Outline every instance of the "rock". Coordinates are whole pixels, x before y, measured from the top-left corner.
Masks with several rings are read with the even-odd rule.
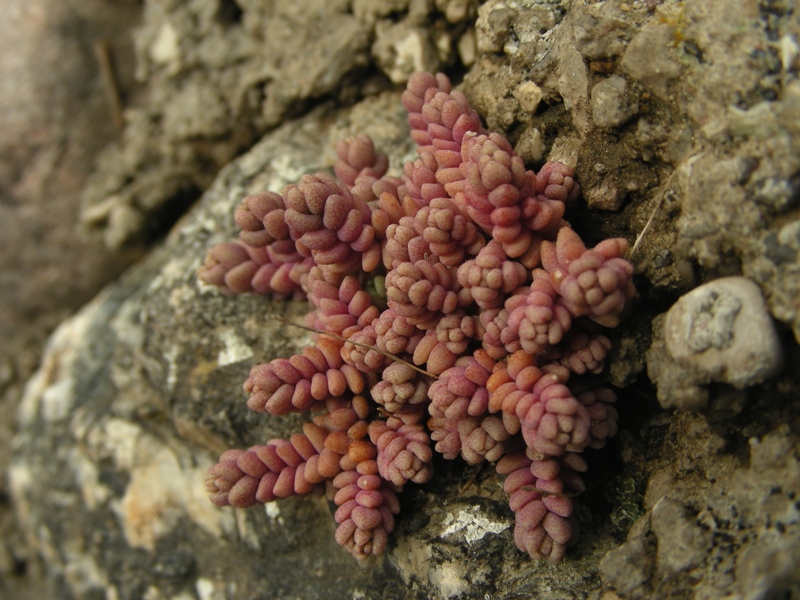
[[[651,576],[652,564],[649,558],[647,543],[643,537],[636,537],[608,553],[600,562],[598,568],[604,583],[626,598],[643,598],[647,592],[646,585]]]
[[[608,211],[614,211],[620,208],[624,199],[624,194],[614,177],[606,177],[601,180],[598,185],[593,186],[589,189],[584,191],[584,196],[589,207],[593,209]]]
[[[676,572],[692,569],[700,564],[706,556],[708,548],[711,542],[710,538],[686,513],[686,509],[683,504],[669,497],[664,497],[653,507],[651,519],[651,527],[658,540],[658,551],[657,556],[658,566],[665,571]]]
[[[526,81],[519,85],[512,93],[519,103],[522,110],[529,113],[535,113],[543,97],[543,93],[540,87],[531,81]]]
[[[92,227],[116,229],[107,239],[113,244],[139,245],[165,226],[164,216],[184,211],[210,184],[218,171],[265,132],[281,123],[288,114],[299,115],[318,99],[341,94],[357,97],[370,78],[353,78],[351,73],[368,63],[375,22],[361,5],[354,8],[357,16],[344,9],[344,3],[301,0],[268,7],[260,2],[215,2],[176,3],[148,2],[136,32],[137,74],[141,82],[140,101],[130,106],[125,115],[126,126],[118,146],[107,153],[82,195],[85,209],[114,198],[122,205],[143,212],[146,217],[139,229],[124,232],[112,221],[93,222]],[[408,2],[386,2],[374,7],[376,14],[407,7]]]
[[[612,76],[595,84],[591,91],[592,116],[595,124],[600,127],[616,127],[623,124],[638,112],[638,104],[628,100],[628,86],[624,78],[617,76]]]
[[[526,53],[538,50],[543,32],[551,29],[558,23],[560,15],[554,6],[532,0],[525,0],[518,4],[512,4],[502,0],[490,0],[479,7],[476,27],[478,50],[483,53],[504,53],[512,56],[519,52]]]
[[[589,132],[590,127],[589,118],[590,109],[589,86],[589,72],[580,53],[572,45],[567,43],[566,39],[561,38],[562,43],[557,46],[560,75],[558,79],[558,92],[564,100],[564,106],[571,114],[574,126],[583,139]]]
[[[736,563],[736,580],[742,597],[748,599],[790,597],[797,589],[800,579],[797,568],[797,557],[800,553],[800,536],[796,532],[789,535],[772,534],[759,539],[742,553]]]
[[[355,16],[359,21],[374,24],[378,19],[387,17],[393,13],[400,13],[408,9],[409,0],[354,0],[352,9]]]
[[[673,48],[675,36],[675,30],[673,26],[667,23],[659,23],[653,22],[647,25],[632,38],[623,55],[620,64],[623,71],[649,88],[658,96],[663,99],[667,99],[669,94],[669,85],[681,74],[681,65],[675,57]]]
[[[522,158],[528,162],[535,163],[543,162],[543,158],[546,150],[542,136],[541,131],[534,127],[530,127],[523,132],[514,148],[514,149]]]
[[[380,21],[376,27],[376,40],[373,45],[373,52],[381,69],[393,83],[405,83],[413,72],[418,71],[437,72],[440,66],[440,62],[433,42],[430,37],[427,29],[412,26],[405,21],[397,24],[391,24],[387,21]]]
[[[83,0],[65,3],[58,0],[5,0],[0,8],[0,230],[3,249],[0,258],[0,436],[0,596],[24,600],[52,597],[43,587],[47,580],[35,565],[11,502],[7,472],[12,452],[10,445],[16,426],[15,414],[26,381],[38,366],[45,341],[57,324],[84,304],[142,254],[131,250],[107,251],[101,234],[87,231],[80,222],[82,192],[105,148],[118,138],[120,116],[113,87],[124,96],[132,92],[134,67],[131,28],[140,19],[141,5],[129,2],[111,4],[100,0]],[[105,69],[112,61],[117,75],[113,85]]]
[[[575,45],[582,55],[589,60],[595,60],[619,56],[624,50],[630,30],[630,25],[624,14],[615,3],[600,3],[599,4],[582,6],[572,23]]]
[[[696,373],[683,377],[682,388],[688,388],[713,382],[723,382],[740,389],[759,383],[777,374],[783,367],[783,351],[774,326],[758,286],[746,278],[732,277],[715,280],[697,288],[684,296],[670,309],[664,322],[664,334],[667,352],[677,364]],[[665,408],[670,407],[669,392],[659,388],[659,398]]]
[[[7,250],[0,255],[0,276],[4,293],[0,294],[0,364],[9,361],[15,364],[15,370],[28,376],[38,362],[39,346],[61,319],[87,301],[137,257],[127,251],[105,252],[102,237],[80,227],[81,195],[104,148],[113,143],[119,134],[116,107],[107,95],[114,85],[103,76],[98,60],[115,59],[118,91],[129,92],[133,73],[131,23],[136,21],[140,9],[129,4],[114,9],[101,2],[90,1],[80,10],[52,0],[4,1],[0,37],[0,161],[0,235]],[[100,44],[103,38],[114,40],[113,44]]]
[[[661,345],[657,339],[648,355],[648,368],[658,387],[659,400],[664,408],[704,409],[707,405],[708,394],[702,387],[712,382],[722,382],[741,389],[760,383],[780,372],[783,367],[783,349],[759,288],[750,280],[739,276],[715,280],[697,288],[684,296],[671,308],[663,322],[663,337],[666,356],[657,352]]]

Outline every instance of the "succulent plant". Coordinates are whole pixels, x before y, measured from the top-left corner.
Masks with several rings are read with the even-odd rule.
[[[365,134],[337,143],[336,177],[325,173],[304,176],[298,184],[246,197],[235,213],[241,239],[211,247],[198,278],[228,293],[255,293],[307,298],[314,307],[305,324],[317,333],[317,344],[295,355],[255,366],[245,384],[250,409],[275,415],[309,411],[314,414],[301,433],[244,450],[228,450],[208,472],[207,487],[214,504],[244,507],[298,494],[325,493],[336,505],[336,540],[359,559],[384,552],[399,509],[397,496],[408,483],[421,484],[433,477],[432,451],[473,464],[495,462],[516,517],[515,543],[534,558],[560,559],[573,535],[573,496],[583,490],[584,448],[599,448],[617,431],[614,391],[591,385],[582,375],[600,373],[611,342],[599,330],[617,324],[626,301],[635,294],[625,239],[606,240],[589,250],[562,215],[580,193],[571,167],[547,162],[538,173],[528,170],[504,136],[486,131],[463,93],[452,89],[447,76],[415,73],[402,97],[420,158],[405,164],[402,179],[387,176],[388,160]]]

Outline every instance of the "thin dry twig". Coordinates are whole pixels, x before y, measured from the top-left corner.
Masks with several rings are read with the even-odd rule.
[[[628,260],[632,261],[640,245],[642,240],[649,229],[663,203],[663,201],[669,189],[678,169],[674,169],[667,181],[661,192],[654,208],[646,224],[639,234],[628,256]]]
[[[391,354],[371,345],[353,341],[331,332],[320,330],[293,322],[277,314],[271,314],[270,317],[289,325],[296,327],[321,335],[325,335],[346,343],[372,350],[392,360],[406,365],[412,369],[422,374],[438,380],[437,376],[401,358]]]
[[[117,129],[122,132],[124,126],[123,107],[118,83],[115,70],[113,65],[111,44],[106,40],[99,40],[94,43],[94,52],[100,68],[103,84],[112,114],[112,118]]]
[[[664,199],[669,191],[673,180],[679,171],[683,171],[689,176],[692,171],[694,163],[701,159],[705,153],[700,152],[691,156],[679,166],[673,170],[664,186],[656,204],[645,226],[637,237],[636,241],[628,254],[628,260],[633,261],[633,258],[640,245],[643,238],[661,207]]]

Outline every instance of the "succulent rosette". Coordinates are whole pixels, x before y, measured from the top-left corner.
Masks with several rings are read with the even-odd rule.
[[[503,135],[487,132],[466,98],[443,74],[416,73],[402,96],[419,157],[404,164],[401,177],[387,176],[388,160],[365,134],[337,142],[335,172],[306,175],[280,192],[266,191],[246,196],[235,213],[240,239],[211,247],[198,278],[227,294],[251,293],[308,299],[312,307],[304,326],[315,331],[316,343],[297,354],[253,367],[244,387],[251,410],[273,414],[313,413],[302,433],[223,454],[206,476],[211,501],[220,506],[244,507],[301,494],[325,494],[335,504],[336,540],[360,560],[386,550],[404,486],[422,484],[434,477],[432,453],[473,464],[495,462],[516,517],[514,543],[533,557],[559,561],[575,534],[574,497],[583,490],[584,449],[601,447],[617,432],[616,394],[590,377],[601,373],[611,343],[601,328],[616,326],[633,294],[633,267],[625,260],[626,240],[606,240],[588,250],[563,215],[581,194],[571,166],[549,161],[538,173],[530,171]]]

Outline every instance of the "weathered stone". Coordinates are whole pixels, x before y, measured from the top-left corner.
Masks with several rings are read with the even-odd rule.
[[[624,15],[617,4],[605,2],[581,7],[572,23],[576,47],[585,58],[592,60],[614,57],[622,54],[628,37],[630,26]]]
[[[92,225],[117,229],[107,240],[119,246],[141,244],[142,233],[157,227],[162,215],[185,209],[185,205],[211,184],[216,173],[239,152],[257,139],[258,134],[279,125],[288,113],[294,113],[312,98],[319,98],[343,89],[350,73],[368,60],[373,25],[344,12],[342,2],[319,3],[314,0],[299,0],[268,9],[261,3],[202,2],[165,4],[154,2],[149,4],[136,34],[138,76],[152,92],[143,95],[148,99],[126,115],[127,125],[119,146],[109,151],[85,189],[83,201],[87,208],[115,197],[120,204],[144,212],[148,217],[137,232],[133,228],[123,237],[123,230],[110,221]],[[236,9],[223,9],[230,3]]]
[[[616,127],[626,122],[638,112],[638,104],[629,100],[627,83],[623,77],[613,76],[596,83],[591,91],[592,116],[595,124],[600,127]]]
[[[697,402],[703,405],[703,393],[693,389],[713,381],[727,383],[737,388],[743,388],[759,383],[776,374],[783,368],[783,350],[758,286],[746,278],[732,277],[715,280],[697,288],[680,299],[669,311],[664,322],[665,347],[677,370],[672,376],[663,369],[653,373],[659,386],[659,399],[664,407],[677,406],[690,409],[686,395],[699,394]]]
[[[800,553],[800,536],[796,532],[787,536],[774,531],[755,542],[742,553],[737,561],[736,568],[737,587],[744,598],[772,598],[784,596],[791,597],[797,590],[800,583],[797,567],[797,557]]]
[[[675,30],[673,26],[667,23],[653,23],[649,24],[636,34],[627,46],[620,63],[621,68],[632,77],[638,80],[662,99],[667,99],[669,92],[669,85],[681,74],[681,65],[674,56],[673,44],[675,37]]]
[[[376,38],[372,50],[380,67],[393,83],[405,83],[413,72],[418,71],[435,72],[439,70],[440,62],[433,42],[430,38],[430,31],[424,28],[415,27],[404,21],[397,24],[393,24],[387,21],[380,21],[376,27]]]
[[[581,55],[573,45],[568,43],[566,39],[562,38],[558,48],[558,64],[560,74],[558,80],[558,92],[564,100],[564,106],[571,113],[573,124],[583,138],[589,133],[590,123],[589,72]]]
[[[521,84],[513,91],[513,95],[518,101],[522,110],[529,113],[535,113],[543,97],[543,91],[534,82],[526,81]]]
[[[702,562],[707,553],[707,549],[710,544],[710,537],[688,517],[684,505],[670,497],[664,497],[653,507],[651,519],[651,527],[658,540],[658,551],[657,556],[658,566],[666,571],[677,572],[694,568]]]
[[[587,204],[590,208],[599,210],[612,211],[619,209],[622,204],[624,197],[624,192],[620,188],[614,177],[606,177],[601,180],[599,184],[592,187],[584,192]]]
[[[636,537],[608,553],[600,562],[598,566],[600,574],[605,584],[610,586],[624,597],[641,598],[646,594],[646,584],[651,575],[652,565],[649,559],[647,544],[643,537]]]
[[[504,0],[490,0],[479,7],[476,27],[478,48],[480,52],[488,54],[499,53],[514,55],[520,52],[527,52],[526,47],[533,49],[539,44],[542,34],[556,25],[560,19],[555,6],[533,0],[525,0],[519,3],[509,3]]]

